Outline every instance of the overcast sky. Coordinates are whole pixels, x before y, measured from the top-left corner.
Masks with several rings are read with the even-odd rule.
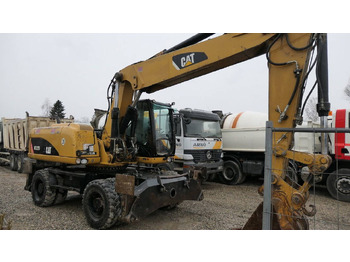
[[[160,51],[171,47],[192,36],[194,34],[100,34],[0,34],[0,117],[13,118],[23,118],[26,110],[33,116],[43,115],[41,107],[48,98],[52,105],[58,99],[64,103],[66,116],[72,115],[77,119],[93,117],[94,108],[107,109],[106,90],[114,73],[133,63],[147,59]],[[153,98],[158,101],[165,102],[174,102],[177,109],[188,107],[209,110],[220,109],[226,112],[254,111],[267,112],[268,94],[268,73],[265,55],[254,59],[166,89],[149,95],[144,94],[142,98]],[[346,98],[343,91],[350,78],[350,68],[348,64],[350,60],[350,34],[334,34],[328,34],[329,77],[330,97],[332,109],[349,107],[349,102]],[[309,81],[309,86],[314,82]]]

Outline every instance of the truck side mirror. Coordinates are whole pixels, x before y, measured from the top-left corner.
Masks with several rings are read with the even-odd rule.
[[[184,118],[184,123],[187,125],[191,123],[191,119],[187,118]]]
[[[341,151],[342,154],[348,154],[349,152],[347,148],[342,148]]]

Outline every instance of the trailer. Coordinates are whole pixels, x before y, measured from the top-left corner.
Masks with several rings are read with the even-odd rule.
[[[57,123],[57,121],[48,117],[28,116],[24,118],[1,118],[0,141],[1,157],[4,162],[9,162],[11,170],[21,173],[23,170],[24,157],[25,159],[27,157],[28,149],[29,133],[33,128],[42,127],[48,127],[53,124]],[[59,121],[65,123],[70,123],[74,122],[74,118],[68,119],[63,119]]]
[[[9,160],[9,154],[6,149],[4,149],[3,132],[3,124],[0,118],[0,165],[8,165],[10,161]]]

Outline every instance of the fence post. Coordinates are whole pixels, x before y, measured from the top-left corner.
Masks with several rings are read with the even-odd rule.
[[[271,174],[272,170],[272,137],[273,132],[272,131],[273,125],[272,121],[267,121],[266,123],[265,150],[265,156],[264,179],[264,191],[263,210],[263,214],[262,229],[265,230],[270,230],[271,228],[272,206],[272,178]]]

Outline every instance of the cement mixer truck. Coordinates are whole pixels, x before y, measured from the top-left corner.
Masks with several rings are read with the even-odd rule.
[[[247,176],[259,176],[263,177],[264,168],[265,146],[265,127],[268,115],[264,113],[247,111],[236,114],[221,114],[221,128],[223,140],[224,166],[223,172],[219,176],[220,182],[233,185],[243,183]],[[326,184],[328,191],[333,198],[343,201],[350,202],[350,133],[329,134],[329,154],[333,160],[332,164],[323,175],[321,183]],[[296,132],[294,138],[294,150],[309,153],[321,153],[321,133],[306,133]],[[350,110],[341,109],[335,111],[332,116],[328,116],[328,126],[338,128],[349,128],[350,120]],[[300,172],[303,167],[298,163],[290,161],[287,175],[293,181],[300,181]],[[318,128],[320,127],[319,123],[308,121],[297,127]],[[220,115],[219,111],[214,111]]]

